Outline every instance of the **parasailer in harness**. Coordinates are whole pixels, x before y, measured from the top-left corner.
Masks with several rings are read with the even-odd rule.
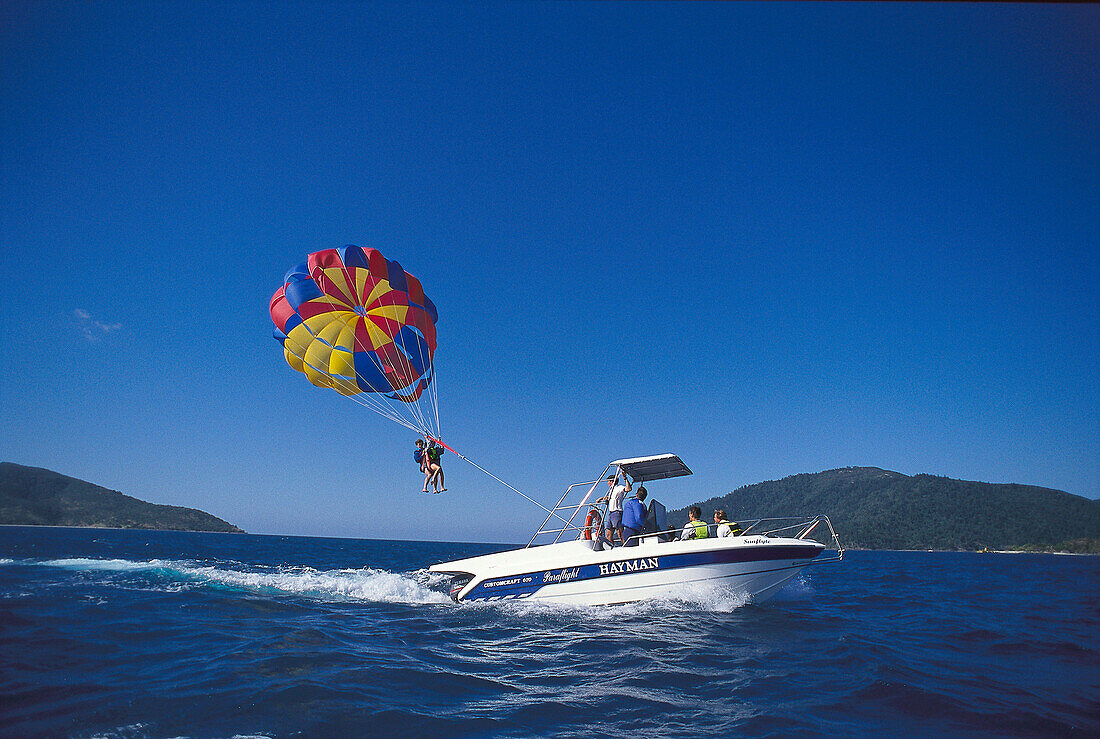
[[[416,439],[416,448],[413,455],[414,460],[419,466],[421,472],[425,474],[424,486],[422,492],[426,493],[429,492],[428,487],[431,476],[431,471],[429,467],[428,458],[425,447],[425,442],[421,439]]]
[[[444,477],[444,473],[441,464],[441,457],[445,449],[432,438],[423,452],[426,460],[427,470],[427,474],[424,492],[427,492],[427,485],[431,483],[436,494],[446,491]]]

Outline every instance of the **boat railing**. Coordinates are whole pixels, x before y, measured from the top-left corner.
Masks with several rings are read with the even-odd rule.
[[[593,541],[604,540],[604,523],[607,518],[606,502],[602,499],[590,501],[592,493],[601,480],[593,482],[576,483],[570,486],[526,546],[531,547],[537,543],[557,543],[563,540],[589,539]],[[828,515],[764,518],[737,521],[741,529],[739,536],[764,536],[770,538],[812,539],[826,545],[826,551],[834,552],[829,556],[812,560],[813,565],[843,560],[844,549]],[[627,538],[626,547],[655,537],[660,541],[670,541],[679,539],[683,529],[670,529],[662,531],[646,532]],[[584,509],[594,509],[599,512],[601,523],[588,528],[583,521],[578,523],[578,515]],[[589,486],[588,493],[580,503],[567,505],[563,503],[574,488]],[[717,524],[707,524],[709,537],[715,537]],[[812,537],[815,531],[819,532],[818,538]]]
[[[833,555],[823,558],[816,558],[810,563],[817,564],[839,561],[843,558],[844,550],[828,516],[824,515],[815,516],[766,518],[735,522],[743,528],[737,536],[764,536],[768,538],[812,539],[811,535],[823,523],[828,531],[822,543],[826,545],[826,551],[833,551]],[[665,541],[679,539],[684,529],[669,529],[659,532],[645,532],[628,538],[625,545],[630,547],[632,542],[638,543],[655,537],[659,540]],[[718,524],[708,524],[708,538],[715,538]]]
[[[552,543],[558,543],[564,536],[566,540],[583,537],[585,527],[584,522],[577,523],[578,514],[584,509],[595,509],[600,513],[601,526],[595,527],[598,531],[589,532],[593,539],[602,537],[602,523],[607,518],[606,502],[596,501],[590,502],[595,490],[602,478],[596,480],[576,483],[569,486],[526,546],[531,547],[541,538],[541,543],[548,543],[547,539],[552,536]],[[566,499],[578,488],[588,488],[581,502],[574,504],[565,504]],[[571,536],[565,535],[572,532]]]
[[[844,549],[830,519],[826,514],[809,517],[764,518],[743,522],[742,536],[763,535],[770,538],[781,537],[799,539],[812,539],[826,545],[827,550],[835,553],[825,558],[815,558],[810,564],[820,564],[843,560]],[[825,535],[818,539],[811,536],[817,529]],[[825,528],[818,529],[823,523]]]

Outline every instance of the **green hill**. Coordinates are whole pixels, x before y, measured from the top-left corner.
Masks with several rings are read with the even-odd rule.
[[[44,469],[24,466],[0,461],[0,524],[153,529],[243,533],[239,528],[203,511],[184,507],[152,504],[93,484]]]
[[[1026,485],[971,482],[923,474],[912,476],[871,467],[852,467],[811,474],[801,474],[742,487],[729,494],[698,503],[708,522],[714,509],[723,508],[732,521],[796,515],[828,514],[845,547],[872,549],[1004,550],[1100,552],[1100,502],[1057,490]],[[687,520],[686,509],[669,512],[670,523],[682,524]]]

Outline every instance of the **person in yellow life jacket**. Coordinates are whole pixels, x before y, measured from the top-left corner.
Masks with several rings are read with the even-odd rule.
[[[697,506],[691,506],[688,511],[689,520],[685,525],[680,538],[681,540],[702,539],[708,537],[708,526],[705,522],[701,520],[701,509]]]
[[[728,521],[724,510],[719,509],[714,511],[714,520],[716,527],[716,537],[737,536],[741,535],[741,528],[738,523]]]

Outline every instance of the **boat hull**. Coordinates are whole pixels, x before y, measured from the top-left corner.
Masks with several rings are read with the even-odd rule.
[[[728,591],[747,595],[760,602],[777,591],[824,550],[824,545],[814,541],[756,536],[694,541],[660,542],[653,538],[636,546],[594,552],[584,540],[515,550],[431,566],[433,572],[453,574],[461,578],[452,595],[459,601],[496,601],[530,599],[581,605],[608,605],[687,594],[693,587],[716,585]]]

